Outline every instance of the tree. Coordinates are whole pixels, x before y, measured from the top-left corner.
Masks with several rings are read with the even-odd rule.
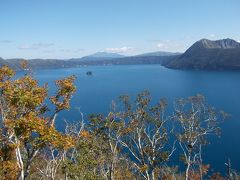
[[[65,135],[57,131],[55,125],[56,116],[61,110],[69,109],[70,105],[70,100],[76,89],[73,83],[75,77],[71,76],[61,80],[56,81],[57,89],[56,96],[48,97],[47,90],[47,85],[39,86],[37,80],[34,80],[31,76],[27,74],[18,79],[13,79],[15,72],[7,66],[3,66],[0,70],[0,105],[1,117],[0,154],[1,176],[4,179],[26,179],[29,175],[31,165],[33,160],[40,151],[46,148],[65,149],[72,147],[74,144],[73,137]],[[55,109],[50,117],[45,114],[48,108],[45,102],[49,97],[51,101],[55,106]],[[24,68],[26,67],[26,62],[22,63]]]
[[[120,112],[115,112],[115,102],[112,106],[112,111],[108,113],[106,117],[101,114],[96,114],[90,115],[88,123],[85,125],[85,129],[82,133],[82,137],[77,143],[76,148],[76,152],[74,155],[74,161],[70,161],[67,166],[70,177],[74,179],[80,178],[85,179],[132,179],[134,176],[131,165],[126,157],[124,157],[124,154],[121,150],[121,144],[120,142],[123,135],[127,133],[125,124],[122,120]]]
[[[228,115],[222,111],[218,111],[214,108],[207,105],[204,96],[200,95],[196,95],[185,99],[180,99],[176,100],[175,107],[175,113],[173,118],[178,122],[179,132],[177,136],[183,154],[181,158],[184,162],[186,166],[185,177],[186,180],[191,179],[191,175],[192,177],[197,172],[199,179],[203,179],[203,175],[207,173],[206,172],[209,166],[203,165],[202,154],[202,146],[207,145],[208,143],[208,139],[209,135],[219,135],[220,129],[219,125],[222,121],[222,120],[226,119]]]
[[[125,136],[121,138],[120,142],[124,149],[123,151],[128,155],[134,165],[136,170],[146,179],[152,179],[152,180],[160,178],[159,175],[159,170],[169,159],[175,150],[175,144],[173,141],[172,145],[169,140],[171,128],[167,127],[167,119],[165,116],[165,110],[167,106],[166,100],[162,99],[160,101],[157,105],[153,106],[150,105],[151,98],[149,92],[145,91],[138,95],[135,102],[136,106],[132,105],[129,100],[129,96],[122,96],[121,99],[124,105],[125,109],[122,114],[123,121],[127,124],[125,130],[126,131]]]
[[[208,172],[209,165],[204,165],[202,157],[202,146],[207,145],[209,141],[209,135],[219,135],[220,130],[219,124],[229,116],[224,111],[218,111],[214,108],[207,105],[204,97],[199,95],[175,101],[173,116],[166,116],[167,101],[163,98],[156,105],[152,105],[150,93],[146,91],[139,94],[133,103],[127,95],[121,96],[119,104],[112,103],[112,109],[106,116],[101,114],[91,115],[87,122],[80,111],[81,117],[80,124],[72,123],[66,123],[65,132],[61,133],[55,127],[57,116],[59,112],[70,108],[70,100],[76,89],[74,85],[74,76],[56,81],[57,91],[52,97],[48,95],[47,85],[40,86],[28,73],[22,77],[18,78],[14,77],[16,72],[4,65],[0,70],[0,118],[0,178],[5,179],[55,179],[118,179],[146,179],[150,180],[161,179],[203,179]],[[183,153],[181,157],[186,166],[185,173],[179,172],[176,166],[169,166],[169,161],[176,149],[175,143],[178,142],[180,149]],[[228,165],[228,179],[239,179],[239,174],[233,170],[229,159]],[[215,179],[224,179],[218,172],[209,177]],[[46,102],[50,103],[55,106],[52,112]],[[27,63],[23,61],[22,66],[26,69]],[[173,129],[173,125],[178,128]]]

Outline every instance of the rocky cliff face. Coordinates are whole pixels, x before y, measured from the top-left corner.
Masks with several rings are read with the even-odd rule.
[[[201,45],[205,48],[214,49],[225,49],[238,48],[240,47],[240,43],[239,43],[234,40],[230,39],[226,39],[213,41],[205,39],[203,39],[195,43],[198,44],[203,44]]]

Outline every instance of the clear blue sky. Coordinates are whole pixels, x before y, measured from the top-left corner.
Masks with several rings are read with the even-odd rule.
[[[240,41],[240,0],[0,0],[0,57],[7,58],[13,58],[17,57],[26,58],[64,58],[79,57],[99,51],[116,52],[129,55],[153,51],[178,51],[183,52],[194,42],[202,38],[214,39],[231,38]]]

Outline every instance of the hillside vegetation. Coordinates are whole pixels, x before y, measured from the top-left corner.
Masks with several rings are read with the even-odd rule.
[[[169,103],[164,99],[160,99],[158,104],[151,105],[151,96],[146,90],[138,94],[134,101],[127,95],[120,96],[118,103],[112,103],[111,110],[106,116],[99,114],[90,115],[87,120],[81,111],[79,113],[80,121],[74,123],[57,121],[65,124],[65,132],[59,132],[56,128],[56,122],[58,113],[70,108],[70,101],[76,89],[74,85],[74,76],[56,81],[57,89],[55,95],[49,97],[46,85],[42,86],[27,73],[18,79],[14,78],[15,71],[4,65],[0,70],[0,102],[1,118],[0,141],[0,175],[1,179],[91,179],[146,179],[150,180],[165,179],[233,179],[238,179],[239,175],[231,168],[230,160],[227,164],[229,170],[224,174],[211,171],[211,164],[206,164],[203,155],[203,147],[210,143],[209,135],[219,135],[219,126],[228,116],[225,112],[217,110],[207,104],[204,96],[198,95],[183,99],[176,99],[174,109],[169,116],[166,112]],[[180,160],[184,168],[179,168],[170,162],[179,155],[176,161]],[[21,64],[24,69],[28,69],[27,64],[24,60]],[[48,106],[46,101],[50,101],[52,105]]]
[[[198,41],[191,46],[185,53],[178,57],[173,59],[174,60],[168,61],[165,65],[166,67],[176,69],[192,69],[215,70],[239,70],[240,68],[240,43],[230,39],[226,39],[214,41],[212,41],[205,39],[201,39],[203,40]]]

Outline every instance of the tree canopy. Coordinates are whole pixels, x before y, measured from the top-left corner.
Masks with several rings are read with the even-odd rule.
[[[14,71],[5,65],[0,70],[0,107],[1,117],[0,140],[0,179],[66,179],[143,179],[151,180],[162,179],[225,179],[236,179],[240,176],[232,169],[230,159],[227,164],[228,170],[225,176],[218,173],[210,173],[211,164],[206,164],[202,151],[204,146],[208,145],[210,135],[219,135],[220,125],[228,116],[225,112],[219,111],[208,105],[204,96],[198,95],[182,99],[178,99],[174,102],[172,113],[167,113],[168,103],[166,99],[160,99],[157,104],[153,104],[149,91],[143,91],[133,100],[127,95],[120,96],[118,101],[112,103],[110,112],[105,116],[101,113],[89,115],[87,120],[83,113],[79,112],[80,122],[66,122],[65,131],[61,133],[56,127],[56,120],[59,112],[70,109],[70,101],[76,90],[74,83],[75,75],[55,81],[56,89],[55,95],[49,96],[47,84],[41,86],[28,72],[23,76],[16,79]],[[179,168],[170,162],[174,159],[182,160],[183,168]],[[23,60],[22,65],[23,69],[27,69],[27,63]]]

